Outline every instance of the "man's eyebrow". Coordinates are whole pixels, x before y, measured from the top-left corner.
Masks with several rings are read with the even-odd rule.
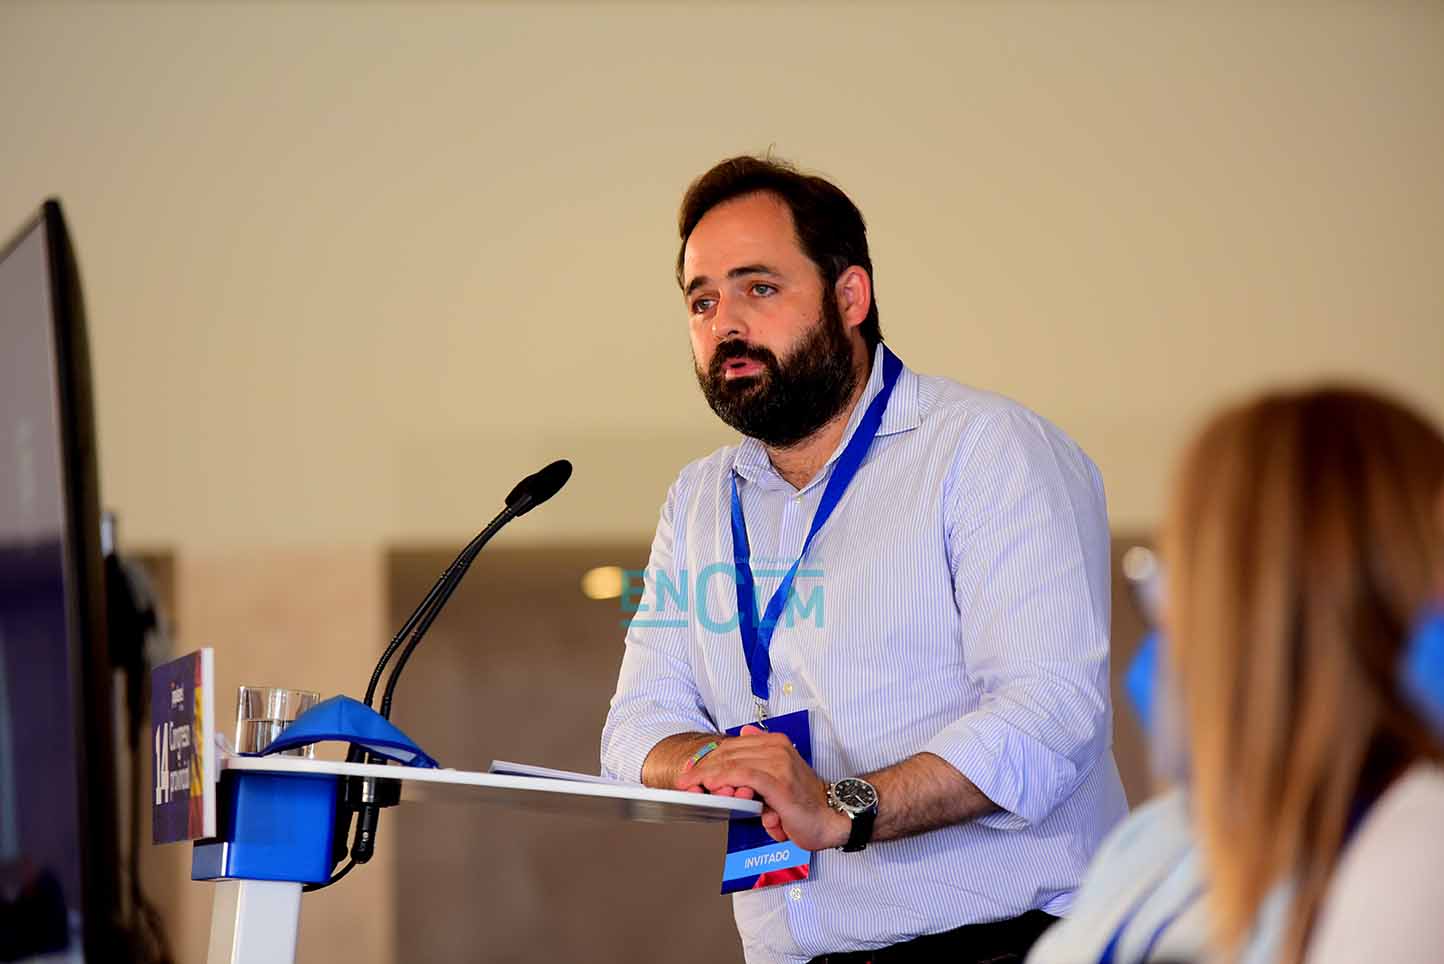
[[[778,270],[770,266],[762,264],[752,264],[735,267],[729,270],[726,276],[730,279],[759,274],[775,276],[782,275]],[[690,295],[698,288],[707,284],[711,280],[706,276],[697,276],[688,283],[684,290],[684,295]]]

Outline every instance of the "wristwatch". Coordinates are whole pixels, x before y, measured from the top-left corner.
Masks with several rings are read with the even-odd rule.
[[[849,853],[862,851],[870,840],[878,810],[878,796],[875,787],[865,780],[858,778],[846,778],[827,785],[827,804],[833,809],[848,816],[852,820],[851,832],[847,841],[839,850]]]

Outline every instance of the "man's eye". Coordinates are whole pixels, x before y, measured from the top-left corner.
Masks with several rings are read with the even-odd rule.
[[[765,283],[758,283],[752,284],[751,289],[753,294],[765,297],[776,293],[777,289],[775,286]]]
[[[691,310],[693,314],[700,314],[710,309],[713,303],[713,299],[709,298],[698,298],[691,303]]]

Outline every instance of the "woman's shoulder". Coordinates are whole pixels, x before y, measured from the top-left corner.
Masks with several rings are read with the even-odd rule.
[[[1143,922],[1159,914],[1172,913],[1197,885],[1196,860],[1186,859],[1192,850],[1187,797],[1179,790],[1169,790],[1154,797],[1137,807],[1105,838],[1093,858],[1065,918],[1047,932],[1028,958],[1030,964],[1050,964],[1095,959],[1126,920],[1136,916]]]
[[[1335,882],[1350,882],[1353,875],[1364,875],[1399,867],[1404,862],[1428,866],[1433,872],[1428,877],[1444,884],[1444,862],[1438,859],[1444,852],[1444,766],[1422,764],[1414,766],[1395,781],[1368,812],[1351,843],[1344,852]]]
[[[1437,961],[1444,945],[1444,817],[1444,767],[1419,764],[1400,777],[1373,806],[1342,856],[1315,928],[1309,956],[1311,962],[1344,962],[1368,958],[1399,963]]]
[[[1392,820],[1406,820],[1418,826],[1426,823],[1438,828],[1440,814],[1438,807],[1444,799],[1444,766],[1433,764],[1422,764],[1413,767],[1398,779],[1380,800],[1379,813]],[[1372,822],[1372,814],[1367,822]]]

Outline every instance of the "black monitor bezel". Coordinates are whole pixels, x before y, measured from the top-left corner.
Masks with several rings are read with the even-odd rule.
[[[0,250],[1,261],[37,229],[44,229],[49,283],[66,522],[63,549],[66,571],[67,643],[70,653],[73,722],[77,736],[76,771],[79,788],[77,822],[81,837],[81,902],[84,951],[87,961],[113,960],[122,935],[118,835],[118,796],[115,758],[113,669],[108,647],[100,521],[98,465],[91,370],[85,311],[78,266],[60,202],[52,197]]]

